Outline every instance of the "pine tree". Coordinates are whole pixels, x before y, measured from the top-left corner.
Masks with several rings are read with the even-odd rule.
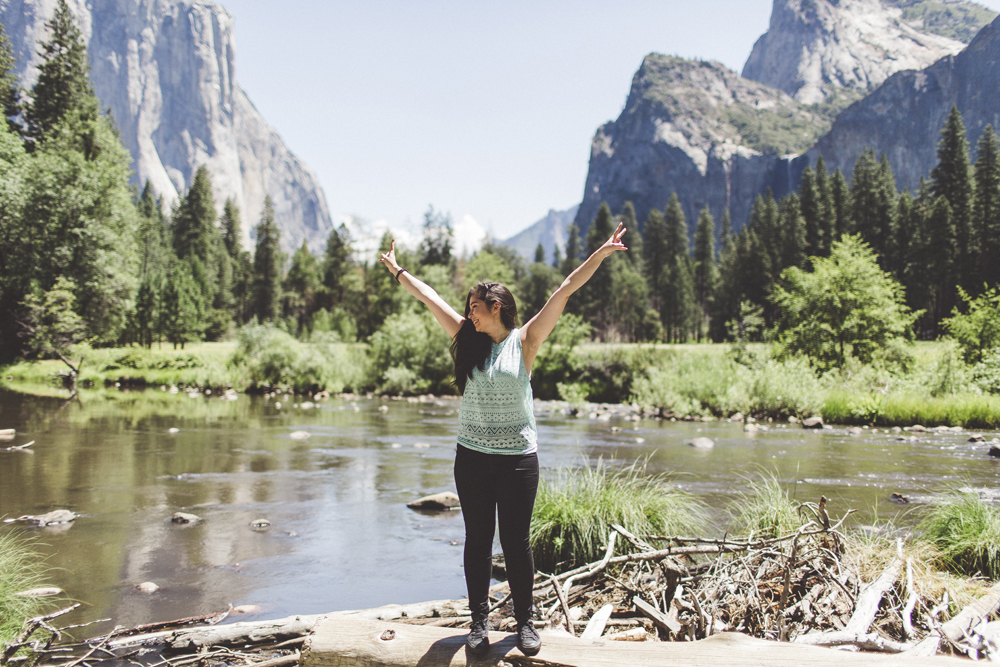
[[[430,265],[450,265],[452,261],[452,252],[454,239],[453,224],[450,214],[434,210],[433,206],[429,206],[424,215],[423,236],[420,246],[421,264],[425,266]]]
[[[782,247],[781,252],[781,268],[776,272],[778,275],[788,267],[795,267],[802,268],[806,260],[807,236],[806,227],[801,212],[801,203],[795,192],[784,196],[779,204],[779,226],[781,230]]]
[[[332,229],[327,241],[323,262],[322,282],[330,297],[330,307],[340,304],[345,300],[347,287],[346,282],[348,273],[352,270],[351,257],[350,234],[345,224],[341,223],[339,227]]]
[[[671,342],[684,342],[695,328],[697,319],[693,267],[689,251],[689,243],[688,228],[683,210],[676,193],[672,193],[665,210],[664,263],[663,292],[660,297],[661,307],[660,312],[667,340]]]
[[[37,142],[45,139],[56,124],[71,110],[75,110],[83,119],[91,119],[97,116],[99,107],[89,80],[89,63],[87,51],[81,32],[65,0],[59,0],[53,18],[45,24],[49,32],[49,39],[41,44],[42,61],[38,68],[38,79],[31,91],[31,102],[25,106],[25,114],[29,135]]]
[[[176,261],[169,271],[165,286],[163,290],[160,327],[175,349],[179,346],[183,349],[186,342],[196,340],[201,334],[201,324],[204,318],[204,303],[199,287],[191,274],[189,262]]]
[[[729,208],[725,207],[720,222],[719,240],[718,242],[720,254],[726,252],[726,250],[732,246],[733,240],[733,236],[731,218]]]
[[[607,258],[586,284],[581,287],[577,296],[579,312],[601,337],[606,336],[612,323],[610,309],[614,293],[611,280],[611,258]],[[586,253],[588,258],[610,238],[616,227],[611,211],[606,202],[602,202],[594,219],[589,227],[586,237]]]
[[[622,240],[628,251],[625,255],[634,266],[641,264],[643,257],[643,239],[639,224],[637,220],[634,207],[631,201],[626,201],[617,219],[623,223],[626,230]]]
[[[844,235],[854,233],[855,225],[851,217],[852,205],[849,186],[841,170],[837,167],[830,181],[831,216],[834,226],[834,242]]]
[[[545,259],[545,252],[543,244],[539,242],[535,249],[534,262],[537,263],[544,263]]]
[[[581,252],[578,226],[573,222],[567,230],[566,255],[561,266],[561,271],[564,276],[567,276],[581,264],[580,254]]]
[[[712,297],[716,288],[718,277],[715,253],[715,239],[714,220],[707,206],[700,211],[696,229],[694,251],[694,281],[695,299],[702,315],[702,322],[707,333],[708,319]],[[703,328],[699,326],[699,339]]]
[[[322,274],[319,260],[311,253],[305,240],[303,240],[302,246],[293,253],[291,265],[284,281],[283,316],[295,318],[296,324],[296,335],[300,337],[308,336],[313,314],[319,309],[318,296],[322,283]]]
[[[21,94],[20,85],[15,71],[16,61],[13,55],[10,43],[2,24],[0,24],[0,108],[6,116],[9,130],[15,134],[20,134],[23,129],[15,119],[21,112]]]
[[[822,256],[828,256],[833,242],[836,241],[837,226],[836,213],[832,189],[832,182],[827,172],[824,158],[821,154],[817,159],[816,168],[816,187],[818,199],[819,232],[823,242],[818,253]]]
[[[881,268],[886,271],[898,271],[898,253],[895,243],[898,235],[896,227],[896,202],[897,194],[894,177],[887,159],[884,154],[880,161],[876,162],[874,150],[870,148],[863,151],[856,161],[851,184],[852,216],[855,225],[855,229],[877,254]]]
[[[964,123],[957,107],[953,105],[941,134],[937,152],[938,163],[931,172],[932,192],[935,197],[945,197],[948,201],[956,234],[958,281],[963,288],[972,293],[979,293],[982,281],[977,278],[975,269],[978,265],[978,250],[972,227],[973,185],[969,157],[969,150]]]
[[[282,260],[280,246],[279,231],[274,220],[274,211],[272,201],[269,194],[265,199],[260,222],[256,229],[256,247],[254,257],[254,312],[259,322],[273,321],[277,315],[281,292],[281,272]]]
[[[826,243],[823,232],[823,222],[820,207],[821,207],[819,190],[816,175],[811,167],[806,166],[802,174],[802,180],[799,190],[799,201],[805,234],[805,253],[808,257],[821,254]]]
[[[662,312],[662,299],[664,288],[665,268],[667,261],[666,236],[666,224],[663,212],[658,209],[652,209],[649,213],[643,230],[644,240],[644,272],[649,289],[652,307],[658,312]]]
[[[985,283],[988,287],[994,287],[1000,284],[1000,146],[992,125],[987,125],[977,145],[977,156],[974,168],[975,184],[975,198],[973,212],[974,229],[980,252],[980,281]]]
[[[557,269],[561,269],[562,263],[562,258],[560,248],[558,244],[555,244],[553,251],[553,258],[551,266]]]
[[[936,198],[926,222],[926,228],[923,236],[926,241],[923,256],[924,271],[931,277],[932,299],[929,310],[933,315],[933,326],[939,331],[941,320],[949,315],[957,302],[956,279],[957,275],[956,264],[960,251],[959,238],[950,204],[946,197],[942,195]]]
[[[242,229],[240,211],[231,197],[228,196],[224,204],[221,225],[222,239],[227,253],[231,260],[237,261],[243,250],[242,245]]]
[[[213,263],[214,241],[216,236],[221,236],[215,225],[217,217],[209,172],[206,166],[202,165],[196,172],[190,188],[181,201],[173,220],[172,231],[174,252],[178,258],[184,260],[195,257],[204,265],[208,266]],[[213,292],[210,285],[199,285],[208,296]]]

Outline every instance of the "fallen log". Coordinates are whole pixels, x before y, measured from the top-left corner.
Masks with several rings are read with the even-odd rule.
[[[107,644],[111,648],[119,648],[129,646],[164,645],[174,649],[183,649],[198,648],[236,642],[255,642],[308,634],[324,615],[298,615],[269,621],[245,622],[214,626],[187,628],[155,632],[113,639]]]
[[[989,589],[987,594],[964,608],[953,618],[941,626],[941,631],[951,642],[957,642],[962,639],[973,626],[978,623],[980,619],[996,611],[1000,606],[1000,582]]]
[[[897,556],[877,579],[863,588],[858,596],[854,611],[843,632],[858,635],[865,635],[873,622],[883,597],[894,585],[900,574],[902,562]]]
[[[668,667],[738,664],[748,667],[798,667],[804,663],[814,667],[839,667],[843,665],[896,665],[912,667],[939,667],[967,665],[967,660],[943,657],[922,658],[850,653],[816,647],[756,639],[737,633],[722,633],[697,642],[620,642],[603,639],[587,640],[544,632],[541,653],[528,659],[516,649],[516,635],[492,631],[489,652],[473,662],[477,665],[497,667],[503,663],[516,667],[564,666],[583,667]],[[465,650],[465,632],[441,628],[356,619],[340,616],[320,619],[303,649],[302,667],[422,667],[427,666],[456,667],[473,664]]]

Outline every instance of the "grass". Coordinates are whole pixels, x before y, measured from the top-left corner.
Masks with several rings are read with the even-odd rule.
[[[883,395],[875,392],[860,395],[843,391],[834,391],[827,395],[822,408],[822,415],[827,423],[852,424],[868,424],[887,427],[920,424],[926,426],[946,425],[977,429],[989,429],[1000,428],[1000,396],[976,394],[963,394],[935,397],[913,393],[904,393]]]
[[[1000,510],[994,505],[983,500],[977,494],[954,491],[948,494],[944,502],[930,508],[925,518],[917,527],[923,531],[923,537],[938,549],[940,564],[956,574],[968,576],[982,576],[992,580],[1000,579]]]
[[[41,557],[31,547],[30,542],[19,533],[14,531],[0,532],[0,643],[9,641],[15,637],[25,621],[34,616],[52,603],[55,599],[23,596],[18,593],[45,585],[46,569]]]
[[[772,538],[795,532],[803,523],[798,511],[798,504],[791,498],[773,473],[765,473],[757,477],[744,476],[745,488],[737,493],[737,497],[731,505],[730,512],[734,516],[733,527],[737,533],[756,538]]]
[[[645,461],[637,461],[622,469],[612,471],[602,459],[595,466],[576,469],[560,469],[553,478],[541,480],[533,514],[530,538],[536,565],[541,571],[550,572],[563,571],[601,558],[606,548],[612,524],[619,524],[637,535],[696,533],[705,525],[707,515],[704,504],[689,493],[668,484],[666,475],[647,476]]]

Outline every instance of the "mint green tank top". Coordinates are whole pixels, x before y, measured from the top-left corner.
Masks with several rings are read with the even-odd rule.
[[[459,432],[457,440],[460,445],[479,452],[491,454],[525,455],[537,451],[536,425],[533,410],[533,399],[529,376],[524,365],[519,330],[514,328],[501,343],[493,343],[491,355],[482,371],[475,367],[466,384],[459,412]]]

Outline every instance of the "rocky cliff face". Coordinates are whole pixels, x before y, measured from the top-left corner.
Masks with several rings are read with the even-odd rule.
[[[664,208],[673,192],[678,194],[692,226],[700,209],[707,205],[717,218],[727,206],[737,226],[746,219],[755,196],[770,187],[776,196],[789,192],[792,175],[799,172],[791,155],[806,150],[829,124],[784,93],[742,78],[718,63],[693,61],[651,53],[635,75],[625,108],[617,120],[599,128],[593,140],[584,198],[574,221],[584,234],[603,200],[617,213],[626,201],[632,201],[639,219],[643,224],[651,208]]]
[[[860,151],[869,146],[888,157],[895,173],[898,186],[915,189],[921,176],[926,176],[937,162],[936,153],[939,134],[952,105],[956,105],[963,116],[969,142],[974,147],[986,125],[1000,128],[1000,17],[980,32],[960,55],[945,57],[924,70],[899,72],[891,77],[871,95],[853,105],[839,115],[832,128],[807,154],[812,161],[821,154],[831,167],[838,166],[849,175]]]
[[[91,62],[91,79],[104,107],[109,108],[134,159],[135,181],[141,185],[148,181],[169,204],[188,188],[199,165],[210,168],[217,203],[220,208],[226,197],[233,197],[242,211],[245,247],[249,247],[249,230],[258,222],[266,194],[272,197],[285,249],[294,249],[306,239],[315,252],[323,248],[332,224],[322,190],[313,172],[286,147],[277,133],[265,122],[235,80],[234,18],[227,10],[211,1],[159,0],[67,0],[87,38]],[[46,37],[44,25],[54,11],[56,0],[0,0],[0,15],[18,59],[22,84],[29,89],[36,77],[38,42]]]
[[[783,91],[807,104],[834,101],[838,96],[856,96],[873,90],[894,72],[909,69],[922,69],[944,56],[957,53],[965,46],[962,42],[940,35],[920,31],[904,21],[902,9],[885,5],[879,0],[774,0],[769,29],[755,44],[742,72],[743,76]]]

